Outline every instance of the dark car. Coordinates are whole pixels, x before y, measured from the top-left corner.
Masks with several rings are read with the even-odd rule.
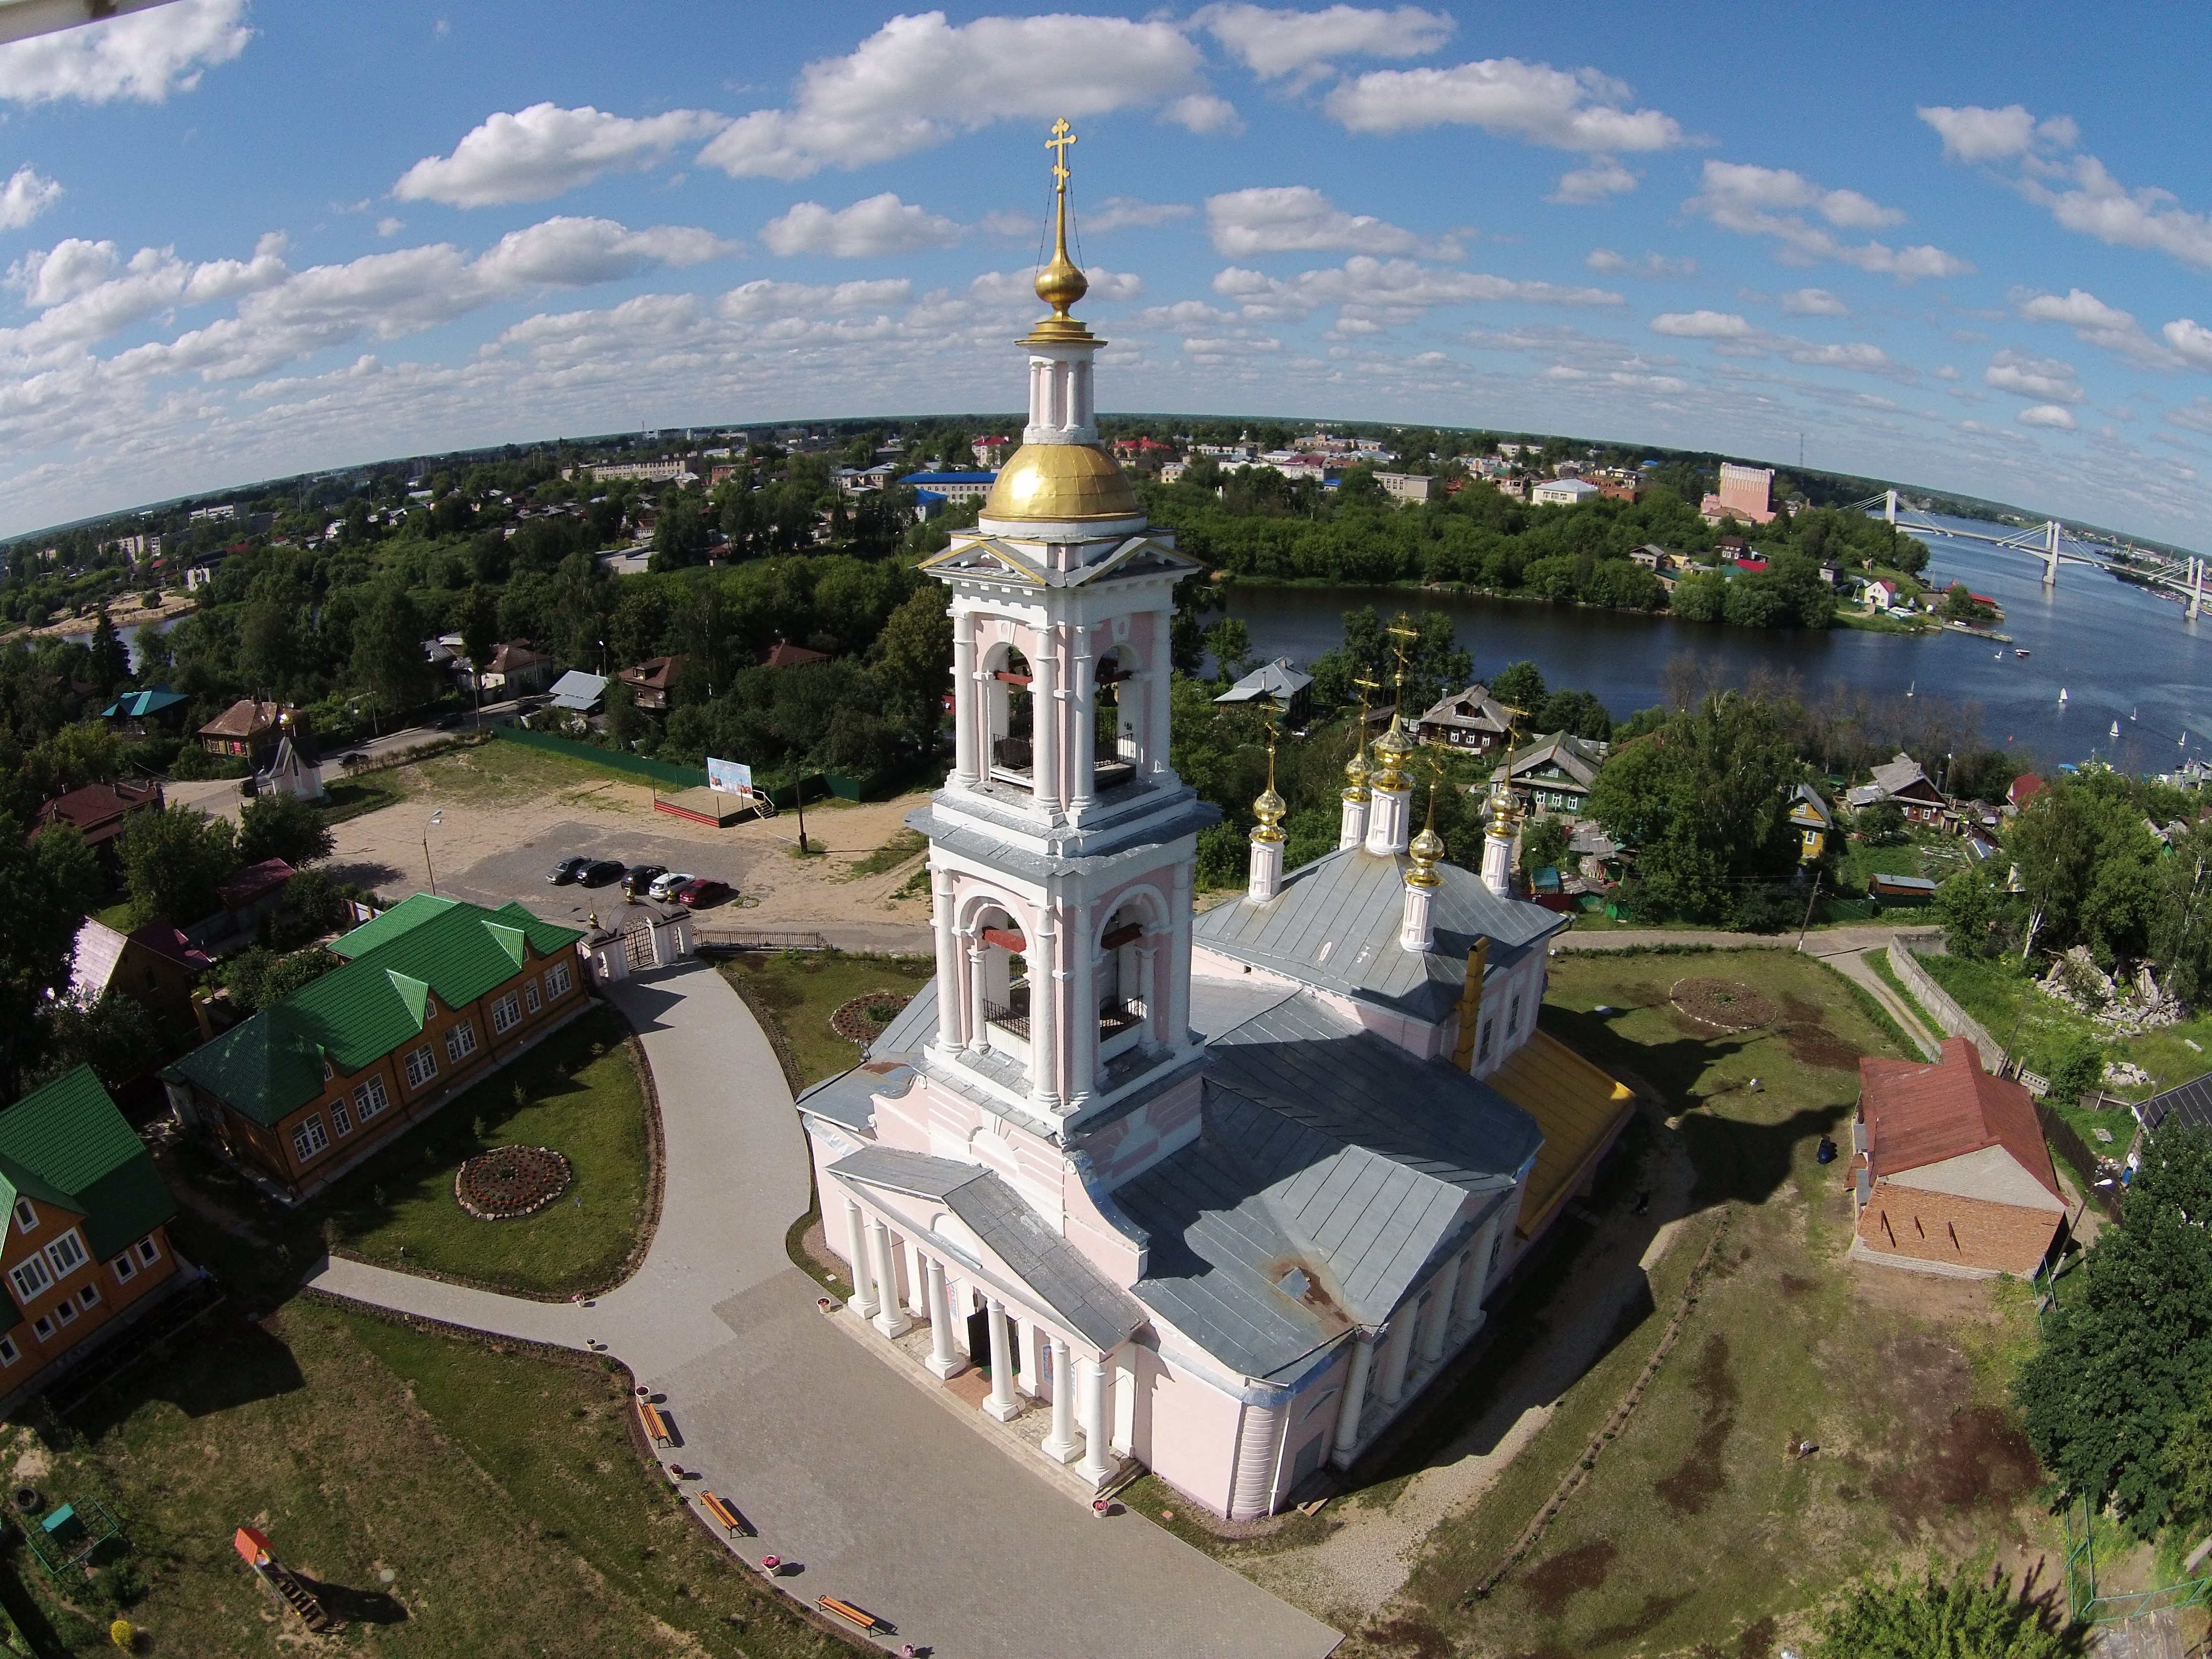
[[[603,886],[623,878],[626,867],[616,860],[599,860],[587,862],[576,878],[580,885],[595,888]]]
[[[693,909],[708,908],[723,902],[733,896],[734,890],[729,884],[712,878],[699,878],[680,888],[673,896],[678,903]]]
[[[629,866],[623,878],[623,886],[626,894],[633,899],[646,896],[653,882],[665,872],[665,866],[650,864],[639,864]]]
[[[437,730],[450,730],[457,728],[464,723],[466,718],[465,714],[459,712],[448,712],[439,716],[434,724]]]
[[[590,865],[590,861],[580,856],[571,856],[562,860],[552,868],[546,878],[552,885],[568,884],[580,880]]]

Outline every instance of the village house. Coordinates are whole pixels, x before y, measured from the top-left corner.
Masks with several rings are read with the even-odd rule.
[[[1414,725],[1415,736],[1419,742],[1440,744],[1468,752],[1486,753],[1510,741],[1514,711],[1499,703],[1481,683],[1474,683],[1458,693],[1449,694],[1419,715]]]
[[[1891,762],[1872,769],[1871,781],[1850,788],[1845,802],[1855,813],[1885,800],[1895,802],[1909,822],[1930,827],[1942,823],[1949,803],[1917,762],[1901,751]]]
[[[1853,1259],[1966,1278],[2029,1277],[2045,1258],[2068,1211],[2029,1092],[2018,1082],[1988,1075],[1971,1040],[1956,1036],[1944,1041],[1937,1063],[1866,1057],[1861,1060],[1862,1095],[1853,1127],[1855,1236],[1850,1253]]]
[[[1312,677],[1295,668],[1288,658],[1279,658],[1253,671],[1214,699],[1216,705],[1261,707],[1270,703],[1283,711],[1282,719],[1286,729],[1301,730],[1310,721]]]
[[[829,660],[828,653],[794,645],[784,641],[780,641],[763,655],[763,665],[771,668],[788,668]]]
[[[288,726],[304,722],[305,717],[295,708],[268,701],[250,698],[240,700],[199,729],[198,735],[204,750],[224,757],[244,758],[256,772],[266,767]]]
[[[538,919],[515,902],[495,910],[420,893],[331,944],[343,964],[265,1008],[161,1073],[181,1122],[204,1133],[232,1162],[258,1177],[286,1202],[298,1202],[588,1006],[574,947],[581,933]]]
[[[1532,505],[1577,506],[1587,501],[1597,498],[1601,493],[1599,487],[1578,477],[1566,477],[1538,483],[1530,489],[1528,498]]]
[[[948,502],[963,502],[981,500],[988,494],[996,477],[995,472],[986,471],[925,471],[908,474],[897,481],[901,485],[926,492]]]
[[[2008,787],[2006,799],[2008,806],[2014,812],[2025,809],[2037,796],[2045,793],[2048,787],[2041,778],[2033,773],[2026,773],[2015,778]]]
[[[688,657],[680,654],[650,658],[638,664],[618,671],[617,678],[631,690],[635,708],[657,711],[667,709],[670,697]]]
[[[181,723],[189,698],[161,684],[149,688],[122,694],[100,714],[118,738],[135,738],[175,731]]]
[[[1821,859],[1836,829],[1833,811],[1824,796],[1810,783],[1799,783],[1792,796],[1790,819],[1801,838],[1801,861],[1808,864]]]
[[[1580,814],[1586,807],[1589,792],[1611,747],[1607,742],[1579,738],[1564,731],[1538,738],[1510,757],[1492,773],[1493,787],[1511,790],[1527,798],[1532,805],[1541,811]]]
[[[1376,482],[1392,500],[1402,502],[1425,502],[1442,497],[1441,480],[1431,475],[1394,472],[1378,472],[1374,475]]]
[[[553,678],[556,665],[553,657],[532,649],[526,638],[499,643],[472,684],[463,670],[465,689],[506,700],[541,691]]]
[[[7,1206],[0,1260],[9,1293],[0,1303],[0,1412],[7,1409],[126,1328],[143,1310],[176,1285],[179,1264],[165,1230],[176,1206],[145,1147],[88,1066],[81,1065],[0,1113],[0,1203]]]
[[[159,780],[118,779],[113,782],[95,782],[70,791],[40,805],[32,832],[33,837],[58,823],[76,828],[87,843],[96,849],[108,848],[107,861],[115,862],[112,844],[125,834],[130,817],[140,811],[161,811],[165,806],[164,793]]]
[[[126,994],[143,1006],[164,1033],[173,1037],[187,1036],[197,1024],[191,995],[195,983],[213,964],[213,959],[166,919],[158,919],[125,933],[91,918],[81,926],[74,943],[70,992],[90,1001],[111,991]]]

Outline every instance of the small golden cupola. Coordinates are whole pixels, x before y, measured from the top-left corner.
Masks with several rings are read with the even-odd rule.
[[[1001,470],[980,513],[983,521],[1058,523],[1133,519],[1141,513],[1133,488],[1119,465],[1099,443],[1095,416],[1093,359],[1103,342],[1069,312],[1088,290],[1087,278],[1067,254],[1067,148],[1078,140],[1065,118],[1056,121],[1045,147],[1056,152],[1052,173],[1055,196],[1054,252],[1035,281],[1036,293],[1051,309],[1019,343],[1030,351],[1030,411],[1022,446]]]

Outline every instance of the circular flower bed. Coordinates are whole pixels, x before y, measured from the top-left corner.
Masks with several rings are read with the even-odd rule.
[[[834,1011],[829,1020],[832,1029],[839,1036],[863,1045],[874,1041],[911,1000],[911,994],[879,989],[847,1001]]]
[[[498,1148],[464,1162],[456,1176],[456,1199],[465,1211],[477,1218],[487,1220],[514,1218],[530,1214],[558,1199],[571,1180],[570,1167],[563,1156],[550,1149],[514,1146]]]
[[[1669,995],[1674,1006],[1690,1018],[1723,1030],[1739,1031],[1768,1024],[1777,1018],[1778,1011],[1773,1001],[1745,984],[1711,979],[1685,979],[1675,983]]]

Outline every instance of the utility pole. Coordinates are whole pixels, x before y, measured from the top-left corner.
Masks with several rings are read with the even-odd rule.
[[[1815,879],[1801,927],[1800,937],[1797,945],[1797,949],[1802,954],[1806,936],[1809,927],[1809,919],[1818,898],[1824,872],[1816,870]]]
[[[428,829],[439,825],[442,820],[442,810],[433,813],[426,824],[422,836],[422,846],[425,856],[426,871],[432,896],[436,896],[434,871],[432,866],[428,838]]]

